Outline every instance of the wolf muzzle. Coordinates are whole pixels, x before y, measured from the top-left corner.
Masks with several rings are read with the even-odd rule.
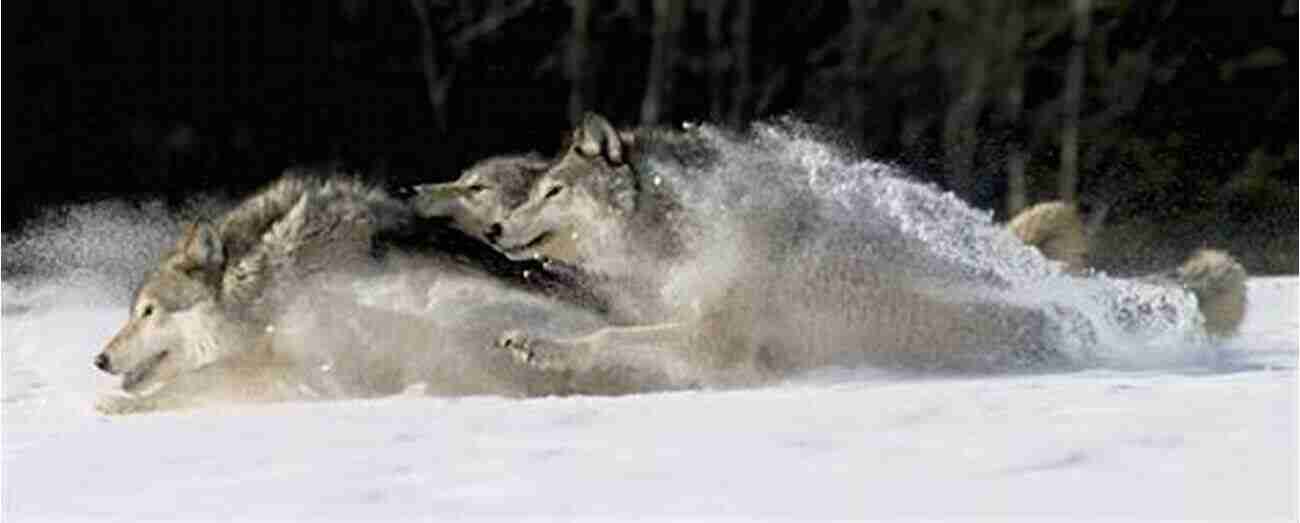
[[[102,371],[107,373],[111,373],[111,366],[109,358],[106,353],[99,353],[94,359],[94,366]]]

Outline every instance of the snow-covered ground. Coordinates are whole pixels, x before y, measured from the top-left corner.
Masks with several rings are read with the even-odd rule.
[[[1144,519],[1293,520],[1296,516],[1298,279],[1260,277],[1251,281],[1249,317],[1241,335],[1223,347],[1222,365],[1215,369],[1093,370],[1071,373],[953,378],[914,378],[866,371],[831,373],[776,387],[752,390],[665,393],[615,398],[574,397],[537,399],[396,397],[379,400],[241,407],[110,418],[92,413],[95,394],[110,383],[91,366],[91,359],[124,318],[124,306],[46,297],[45,303],[75,303],[25,310],[7,304],[3,324],[3,521],[98,520],[245,520],[694,519]]]

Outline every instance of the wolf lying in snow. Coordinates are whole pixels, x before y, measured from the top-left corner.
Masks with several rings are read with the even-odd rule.
[[[1216,336],[1229,336],[1235,333],[1243,320],[1246,306],[1246,289],[1247,273],[1240,263],[1226,252],[1209,249],[1195,251],[1179,268],[1143,278],[1147,282],[1183,287],[1196,296],[1199,308],[1205,320],[1205,331]],[[1046,258],[1063,263],[1067,270],[1075,274],[1084,274],[1087,270],[1086,260],[1089,240],[1097,226],[1096,222],[1086,226],[1077,206],[1059,201],[1049,201],[1037,204],[1022,211],[1007,223],[1007,227],[1017,238],[1040,251]]]
[[[248,401],[389,394],[418,381],[444,393],[479,392],[526,394],[557,392],[541,378],[510,374],[509,367],[476,350],[462,358],[461,344],[479,344],[478,337],[540,313],[552,314],[548,324],[599,325],[599,313],[563,303],[583,299],[562,293],[563,282],[521,276],[524,271],[539,272],[538,264],[511,262],[484,248],[475,259],[472,249],[435,247],[379,255],[385,238],[428,232],[410,229],[414,221],[409,206],[351,178],[294,175],[284,177],[225,214],[218,222],[192,225],[135,292],[128,321],[93,361],[102,371],[123,376],[122,387],[128,394],[103,397],[97,409],[117,413],[179,407],[214,400]],[[368,303],[354,291],[356,286],[385,280],[417,297],[430,286],[451,289],[444,293],[466,313],[440,323],[418,314],[420,306],[401,311],[384,302]],[[483,304],[482,296],[498,297],[496,302]]]

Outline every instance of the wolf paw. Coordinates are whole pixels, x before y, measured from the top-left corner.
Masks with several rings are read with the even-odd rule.
[[[494,345],[496,349],[509,351],[515,361],[519,363],[539,370],[550,371],[562,370],[563,365],[560,356],[564,352],[555,342],[535,337],[518,330],[510,330],[499,336]]]

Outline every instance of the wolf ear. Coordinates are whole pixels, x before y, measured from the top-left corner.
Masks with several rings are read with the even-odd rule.
[[[224,247],[220,236],[211,224],[204,222],[187,225],[185,234],[181,242],[181,251],[188,262],[197,268],[208,270],[219,269],[224,262]]]
[[[625,147],[631,144],[631,133],[618,133],[606,118],[594,113],[586,113],[581,124],[575,129],[573,143],[574,150],[587,157],[597,157],[602,155],[615,165],[622,164],[626,155]]]

